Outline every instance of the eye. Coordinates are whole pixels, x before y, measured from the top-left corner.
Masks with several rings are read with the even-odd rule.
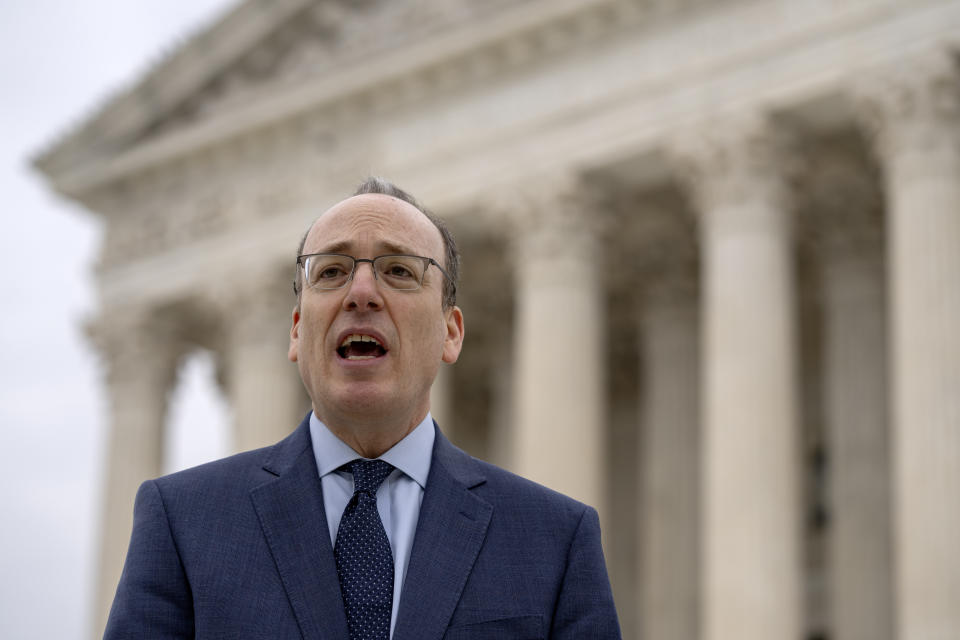
[[[342,265],[327,265],[319,269],[315,279],[331,279],[341,277],[347,273]]]
[[[351,265],[339,257],[333,256],[318,256],[310,259],[307,266],[308,279],[310,286],[318,286],[322,288],[338,288],[349,278],[351,271]]]
[[[394,262],[387,265],[382,274],[392,277],[390,278],[415,278],[415,273],[406,265],[398,262]]]
[[[414,256],[398,255],[378,256],[375,263],[378,278],[390,288],[402,290],[415,290],[420,286],[424,276],[421,259]]]

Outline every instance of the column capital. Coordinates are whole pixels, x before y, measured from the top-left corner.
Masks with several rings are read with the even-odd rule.
[[[499,189],[489,205],[503,220],[512,237],[519,258],[548,259],[555,255],[574,254],[581,257],[593,257],[596,252],[596,244],[604,234],[607,227],[607,218],[598,206],[596,195],[591,186],[576,174],[571,172],[561,172],[554,174],[542,175]]]
[[[673,160],[679,180],[685,185],[702,212],[721,207],[762,200],[769,202],[779,209],[785,202],[784,178],[788,157],[784,152],[787,140],[763,113],[747,112],[730,117],[711,119],[689,129],[669,141],[666,149]],[[745,218],[741,223],[749,225],[751,221]]]
[[[175,380],[177,363],[188,347],[178,329],[175,317],[168,313],[157,313],[154,309],[141,306],[134,306],[127,308],[105,308],[100,316],[88,322],[85,327],[87,335],[105,362],[108,383],[112,387],[119,387],[134,381],[150,380],[150,384],[159,384],[167,389]]]
[[[865,74],[853,89],[855,102],[860,117],[882,155],[889,156],[916,150],[925,150],[946,145],[955,147],[960,140],[960,77],[955,60],[949,51],[944,49],[927,49],[876,68]]]
[[[262,269],[238,274],[238,278],[227,288],[222,288],[210,294],[229,328],[230,339],[250,344],[261,343],[270,335],[280,335],[282,329],[289,329],[292,311],[297,302],[292,290],[293,271],[283,273],[281,269]]]

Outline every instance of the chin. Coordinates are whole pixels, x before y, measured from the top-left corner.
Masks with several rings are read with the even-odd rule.
[[[394,394],[374,383],[353,383],[328,396],[328,406],[337,407],[342,413],[364,413],[375,415],[388,411],[397,404]]]

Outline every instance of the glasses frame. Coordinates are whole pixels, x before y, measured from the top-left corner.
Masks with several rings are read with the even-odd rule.
[[[447,279],[455,289],[455,285],[451,277],[435,259],[429,257],[407,254],[385,254],[369,258],[357,258],[348,254],[323,252],[319,253],[302,254],[297,256],[297,263],[302,275],[303,289],[314,289],[324,291],[335,291],[344,288],[351,283],[355,275],[358,263],[370,263],[375,281],[382,284],[388,289],[396,291],[416,291],[421,289],[426,272],[430,265],[436,266]],[[352,270],[344,283],[337,287],[322,287],[309,285],[306,272],[305,259],[319,256],[332,256],[351,259],[353,263]],[[408,289],[397,289],[379,278],[374,263],[383,258],[412,258],[422,260],[424,264],[424,268],[416,288]]]

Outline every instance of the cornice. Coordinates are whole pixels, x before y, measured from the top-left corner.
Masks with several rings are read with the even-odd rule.
[[[84,119],[83,123],[39,154],[34,161],[35,166],[48,175],[55,176],[71,169],[74,165],[96,158],[108,157],[130,144],[159,120],[176,108],[189,96],[199,91],[216,76],[296,12],[312,0],[247,0],[174,49],[129,89],[119,91]]]
[[[394,50],[357,55],[311,77],[270,77],[216,105],[202,117],[133,144],[130,134],[124,141],[126,148],[100,148],[91,142],[83,149],[84,144],[103,132],[93,122],[66,143],[42,156],[36,166],[51,176],[58,191],[78,199],[91,190],[179,158],[308,113],[317,118],[336,121],[396,107],[457,86],[466,86],[478,79],[539,60],[548,60],[577,43],[592,41],[665,9],[652,0],[525,0],[476,19],[433,32],[427,37],[396,43]],[[699,0],[685,0],[682,5],[696,5]],[[91,156],[80,161],[81,150]],[[294,7],[294,0],[286,0],[292,12]],[[215,28],[205,39],[215,39]],[[141,91],[139,100],[142,104],[146,97]]]

